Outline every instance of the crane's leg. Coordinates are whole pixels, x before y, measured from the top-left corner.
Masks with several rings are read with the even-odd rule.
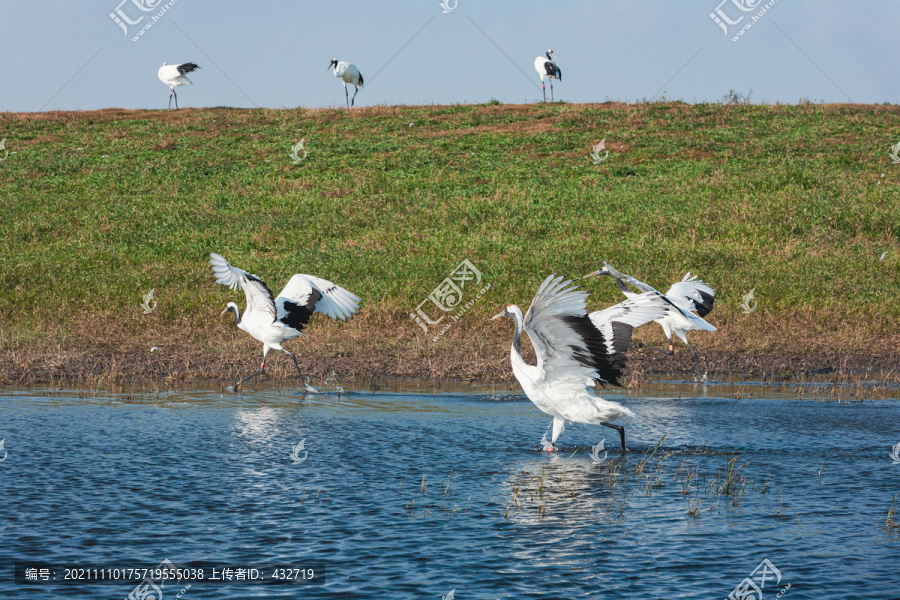
[[[172,92],[173,93],[175,100],[176,110],[178,110],[177,93],[175,92],[173,87]]]
[[[555,443],[558,438],[563,432],[565,428],[565,420],[555,416],[552,423],[553,427],[552,436],[550,447],[550,451],[556,451]]]
[[[239,380],[234,386],[233,391],[237,392],[240,385],[247,381],[264,372],[265,366],[265,358],[259,369],[245,378]]]
[[[548,425],[547,430],[552,430],[551,439],[549,442],[547,439],[545,430],[541,440],[542,447],[544,451],[551,452],[556,451],[555,442],[564,429],[565,421],[555,416],[552,422]]]
[[[174,93],[174,89],[170,89],[170,93],[168,106],[167,110],[170,110],[171,108],[172,98]]]
[[[304,391],[307,393],[318,393],[318,390],[317,390],[306,383],[304,375],[302,373],[295,355],[287,350],[282,350],[292,358],[299,375],[300,375],[301,381],[304,385]]]
[[[358,92],[358,86],[355,86],[355,92],[353,97],[351,101],[351,106],[355,105],[355,97]]]
[[[555,102],[554,94],[553,89],[552,79],[550,79],[551,91],[551,102]]]
[[[631,345],[631,348],[649,348],[660,352],[664,354],[670,355],[674,354],[673,346],[670,344],[668,351],[652,346],[640,342],[636,342]]]
[[[695,365],[695,381],[699,382],[703,380],[702,379],[700,374],[700,370],[699,357],[687,341],[688,340],[684,340],[686,345],[691,351],[694,359]]]
[[[620,434],[622,447],[622,452],[624,455],[627,451],[625,443],[625,436],[624,427],[610,423],[605,422],[601,422],[600,424],[607,427],[617,430]]]
[[[263,360],[259,369],[245,378],[241,379],[237,382],[233,388],[227,388],[228,391],[232,391],[237,392],[240,385],[247,381],[264,372],[265,368],[266,358],[269,351],[269,347],[264,345],[264,351]]]
[[[347,101],[347,106],[348,110],[350,109],[350,105],[349,96],[346,83],[344,83],[345,92],[345,96]]]
[[[542,86],[543,98],[543,102],[546,102],[546,85],[543,79],[542,80]]]

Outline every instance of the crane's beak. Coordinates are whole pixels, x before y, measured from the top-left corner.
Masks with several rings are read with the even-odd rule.
[[[590,273],[581,278],[584,279],[595,277],[599,277],[605,275],[609,275],[608,271],[605,267]]]
[[[495,320],[502,317],[508,316],[508,312],[504,309],[504,310],[492,317],[491,320]]]
[[[229,312],[230,309],[227,307],[220,313],[220,317],[225,315],[225,314]]]

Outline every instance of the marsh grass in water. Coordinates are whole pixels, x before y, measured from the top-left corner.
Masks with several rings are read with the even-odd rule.
[[[520,511],[540,518],[553,517],[554,509],[562,510],[593,499],[599,489],[606,489],[606,509],[623,519],[630,498],[636,495],[652,497],[661,492],[660,503],[671,499],[672,492],[685,499],[687,519],[695,519],[718,512],[742,509],[750,497],[757,501],[749,510],[781,515],[785,508],[782,498],[782,487],[774,500],[763,502],[771,490],[772,480],[755,481],[745,473],[750,461],[742,461],[737,453],[725,449],[722,453],[682,458],[680,465],[665,461],[680,453],[677,449],[661,450],[664,434],[658,443],[645,451],[633,469],[624,470],[629,458],[610,460],[603,464],[589,463],[576,459],[577,450],[562,462],[552,462],[541,466],[539,471],[528,470],[519,472],[510,483],[501,515],[507,520]],[[715,466],[710,462],[718,456],[724,457],[724,465]],[[893,518],[893,511],[887,517]]]
[[[431,518],[439,516],[447,518],[467,516],[469,503],[471,495],[467,497],[463,504],[453,501],[452,480],[457,471],[451,471],[443,485],[443,489],[437,499],[428,498],[427,475],[423,474],[419,487],[419,494],[404,502],[404,509],[408,511],[410,515],[419,518]],[[398,492],[401,497],[403,496],[403,488],[402,484],[404,477],[400,476]]]
[[[900,524],[895,520],[897,519],[895,505],[897,498],[900,494],[894,496],[890,506],[883,526],[886,531],[890,533],[895,533],[900,532]]]

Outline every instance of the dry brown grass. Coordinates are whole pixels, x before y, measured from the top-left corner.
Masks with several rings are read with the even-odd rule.
[[[144,382],[153,385],[208,381],[225,385],[255,369],[261,357],[261,345],[236,327],[227,316],[204,330],[187,321],[171,326],[140,316],[122,318],[98,315],[71,320],[65,329],[34,332],[29,339],[6,337],[0,340],[0,384],[26,385],[64,381]],[[333,373],[343,381],[366,381],[384,378],[493,382],[513,381],[509,360],[512,327],[508,320],[489,321],[496,307],[468,313],[434,344],[406,314],[385,306],[372,306],[344,325],[317,316],[307,331],[311,337],[289,342],[286,347],[298,353],[304,373],[319,381]],[[883,380],[899,383],[900,334],[887,325],[877,340],[858,334],[850,321],[823,336],[809,330],[815,315],[799,315],[783,321],[752,315],[727,316],[716,321],[714,312],[710,320],[720,326],[728,319],[728,327],[712,334],[694,332],[689,336],[710,378],[732,376],[772,380],[794,380],[815,371],[826,371],[832,381]],[[653,374],[689,374],[694,367],[690,352],[676,340],[676,354],[670,357],[649,349],[633,350],[629,355],[630,373],[625,383],[634,390]],[[272,352],[266,369],[271,380],[289,382],[297,378],[290,359]],[[662,348],[666,342],[659,327],[652,325],[636,331],[636,339]],[[527,361],[534,362],[530,343],[523,348]]]

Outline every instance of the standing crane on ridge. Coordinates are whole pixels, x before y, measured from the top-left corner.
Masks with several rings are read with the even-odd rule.
[[[540,77],[542,83],[543,97],[543,101],[546,102],[546,94],[545,79],[549,79],[551,87],[551,101],[555,101],[553,95],[553,87],[552,80],[557,79],[561,82],[561,70],[555,62],[556,58],[552,49],[548,49],[546,53],[546,58],[540,56],[535,59],[534,66]]]
[[[333,58],[326,69],[331,69],[333,66],[333,75],[343,82],[347,101],[347,105],[348,111],[355,103],[355,97],[359,89],[364,83],[363,77],[355,64],[337,60]],[[355,92],[351,101],[347,88],[347,84],[355,85]]]
[[[192,83],[185,75],[201,68],[193,62],[171,65],[169,66],[165,61],[158,71],[158,78],[166,85],[170,87],[170,92],[168,110],[170,110],[173,96],[175,97],[176,110],[178,110],[177,94],[175,92],[174,88],[183,85],[192,85]]]

